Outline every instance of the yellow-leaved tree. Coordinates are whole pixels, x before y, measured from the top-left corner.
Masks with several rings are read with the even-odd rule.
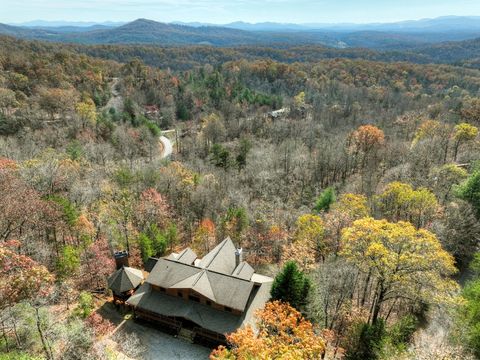
[[[325,341],[315,333],[312,324],[301,315],[296,309],[285,303],[275,301],[266,304],[265,309],[258,311],[256,315],[256,329],[249,325],[227,336],[227,340],[231,345],[231,349],[221,346],[210,354],[210,360],[223,360],[272,359],[294,360],[301,359],[320,359],[325,351]]]
[[[418,228],[425,227],[434,219],[439,207],[438,202],[435,196],[430,190],[423,188],[413,189],[411,185],[399,182],[392,182],[386,186],[384,192],[377,197],[377,205],[387,219],[393,221],[405,220],[411,222]]]
[[[85,100],[85,101],[77,103],[75,107],[78,115],[82,123],[82,127],[85,128],[87,124],[95,125],[97,116],[95,103],[89,98]]]
[[[435,303],[454,301],[457,283],[448,277],[456,272],[453,257],[443,249],[439,241],[434,234],[424,229],[417,229],[411,224],[407,222],[392,223],[385,220],[376,220],[372,218],[364,218],[354,222],[352,226],[344,230],[342,237],[342,250],[340,254],[353,264],[362,272],[368,274],[371,304],[370,319],[373,324],[381,315],[384,305],[388,303],[393,307],[400,300],[412,304],[416,304],[420,302]]]
[[[311,214],[306,214],[298,217],[296,224],[296,229],[293,240],[291,243],[283,247],[283,252],[282,261],[285,262],[291,260],[296,261],[303,270],[307,270],[313,268],[318,258],[324,258],[329,250],[323,240],[324,232],[324,224],[322,218],[319,216]]]
[[[456,125],[454,129],[455,132],[454,135],[455,142],[454,147],[454,161],[456,161],[459,147],[464,143],[474,140],[478,135],[478,128],[470,124],[466,123],[461,123]]]
[[[341,233],[343,229],[351,225],[356,220],[370,216],[370,209],[368,205],[368,201],[366,196],[358,194],[347,193],[341,195],[338,200],[338,201],[332,204],[330,211],[324,215],[325,231],[325,241],[335,255],[337,255],[340,250],[340,243]]]

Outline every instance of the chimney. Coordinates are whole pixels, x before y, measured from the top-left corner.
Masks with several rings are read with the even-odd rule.
[[[122,268],[123,266],[127,267],[129,266],[128,257],[128,252],[126,251],[116,251],[114,254],[115,261],[117,270]]]
[[[243,260],[243,252],[242,248],[237,248],[235,252],[235,260],[236,268]]]

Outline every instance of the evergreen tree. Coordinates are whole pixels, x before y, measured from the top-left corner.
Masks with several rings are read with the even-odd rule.
[[[296,261],[288,261],[285,265],[280,273],[275,277],[271,291],[272,300],[280,300],[288,303],[299,310],[303,309],[306,303],[311,286],[311,281],[298,267]]]
[[[335,190],[331,187],[329,187],[323,191],[322,192],[317,199],[314,209],[317,213],[323,211],[328,212],[330,208],[330,207],[336,200]]]

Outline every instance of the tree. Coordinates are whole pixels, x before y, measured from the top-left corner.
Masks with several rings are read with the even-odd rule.
[[[60,113],[61,114],[68,110],[73,109],[77,96],[76,92],[73,90],[68,90],[57,88],[44,88],[39,91],[40,98],[39,101],[40,108],[50,115],[51,120],[53,120],[56,114]]]
[[[454,136],[455,141],[454,148],[454,161],[456,161],[459,147],[463,144],[473,140],[477,137],[478,133],[478,128],[470,124],[466,123],[462,123],[455,126],[454,131],[455,131]]]
[[[240,242],[247,228],[249,223],[247,214],[245,209],[240,207],[230,207],[227,211],[222,224],[224,232],[235,240]]]
[[[333,203],[329,212],[324,215],[325,233],[324,239],[328,247],[332,248],[334,254],[337,255],[340,250],[340,239],[342,230],[352,224],[356,220],[370,216],[370,209],[368,205],[367,196],[355,194],[347,193],[340,196],[337,202]]]
[[[95,104],[92,99],[88,98],[88,99],[82,102],[77,103],[75,107],[76,111],[80,118],[82,122],[82,127],[85,128],[87,124],[94,125],[95,125],[97,116],[96,112],[96,108]]]
[[[304,310],[307,302],[308,296],[311,286],[311,281],[298,267],[295,261],[287,261],[280,273],[275,278],[271,290],[271,296],[273,300],[279,300],[288,303],[295,308],[299,310]]]
[[[135,208],[135,216],[137,224],[141,229],[145,230],[150,226],[154,224],[160,227],[165,227],[171,218],[171,209],[165,197],[152,187],[142,192]]]
[[[202,134],[205,140],[206,149],[208,150],[212,144],[219,143],[225,138],[226,132],[225,126],[223,120],[216,114],[211,114],[202,119]]]
[[[435,235],[428,231],[423,229],[418,230],[408,222],[391,223],[386,220],[376,220],[372,218],[364,218],[354,222],[352,226],[344,230],[342,237],[342,248],[341,255],[358,268],[361,272],[370,274],[373,281],[371,299],[370,319],[373,324],[379,317],[385,303],[402,299],[411,303],[423,302],[430,303],[454,301],[453,293],[457,288],[456,282],[447,278],[456,272],[453,257],[444,250]]]
[[[298,93],[294,98],[294,102],[296,107],[301,107],[305,106],[305,92],[301,91],[303,92]]]
[[[324,236],[324,224],[322,219],[320,216],[311,214],[306,214],[298,217],[296,224],[296,229],[293,240],[292,245],[302,248],[310,252],[314,259],[314,260],[323,259],[330,251],[323,240]],[[301,265],[304,261],[299,256],[299,262]],[[295,258],[291,259],[295,261]]]
[[[331,187],[329,187],[323,191],[322,192],[317,199],[315,205],[314,210],[319,213],[323,211],[328,212],[330,208],[330,206],[336,201],[335,190]]]
[[[206,254],[214,247],[216,242],[215,231],[215,225],[211,219],[203,219],[198,226],[194,233],[192,241],[192,248],[200,258],[201,257]]]
[[[42,199],[40,194],[25,183],[21,178],[11,163],[2,161],[3,169],[0,169],[0,192],[2,195],[2,201],[0,201],[0,241],[4,241],[10,239],[17,239],[22,240],[33,231],[42,228],[45,224],[44,219],[44,215],[50,214],[51,208],[47,202]]]
[[[469,176],[466,170],[460,167],[455,164],[446,164],[442,166],[434,168],[431,173],[431,177],[433,180],[432,188],[434,192],[443,203],[447,202],[452,196],[452,189],[463,181]]]
[[[252,146],[250,142],[246,139],[241,139],[240,144],[238,155],[236,157],[236,164],[239,170],[239,171],[245,168],[247,163],[247,157],[250,150]]]
[[[89,289],[100,289],[105,288],[107,277],[113,273],[115,269],[115,262],[110,250],[106,237],[102,234],[97,240],[88,245],[83,255],[82,264],[79,272],[80,274],[80,288]]]
[[[0,275],[2,279],[0,283],[0,309],[14,304],[24,300],[28,300],[37,296],[42,296],[45,289],[53,282],[53,277],[47,269],[27,256],[19,253],[20,245],[19,241],[8,241],[6,242],[0,242]]]
[[[147,230],[146,232],[141,232],[138,237],[137,241],[140,247],[140,249],[144,263],[146,263],[149,257],[154,256],[163,256],[169,244],[166,234],[162,231],[153,223]]]
[[[404,220],[412,223],[418,228],[427,226],[435,217],[439,207],[436,197],[431,191],[425,188],[421,188],[414,190],[411,185],[399,182],[393,182],[387,185],[383,193],[376,198],[378,206],[384,216],[388,219],[394,221]]]
[[[66,245],[61,249],[59,257],[57,263],[57,270],[60,276],[64,279],[74,276],[80,266],[80,255],[78,249],[70,245]]]
[[[3,88],[0,87],[0,111],[3,115],[7,115],[9,112],[9,110],[19,105],[16,99],[15,92],[9,89]]]
[[[356,130],[350,134],[349,143],[351,147],[356,153],[360,152],[367,155],[373,151],[384,145],[385,138],[384,134],[382,130],[373,125],[363,125]]]
[[[223,146],[219,144],[214,144],[211,149],[211,162],[216,166],[222,168],[226,171],[231,167],[232,163],[231,155],[229,150],[228,150]]]
[[[462,296],[464,300],[458,311],[457,318],[458,327],[459,327],[462,334],[462,341],[466,341],[468,348],[472,351],[476,358],[480,358],[480,329],[479,325],[480,313],[480,253],[476,253],[475,257],[471,264],[471,269],[474,274],[474,278],[467,283],[462,292]]]
[[[374,191],[372,181],[375,171],[378,167],[377,155],[379,151],[385,144],[385,137],[382,130],[373,125],[363,125],[349,135],[348,140],[348,147],[350,152],[353,153],[353,158],[356,163],[360,163],[362,193],[364,191],[368,194]]]
[[[325,351],[325,341],[316,334],[311,323],[303,318],[299,312],[289,305],[276,301],[266,304],[265,309],[257,311],[256,331],[249,324],[226,337],[231,346],[231,350],[221,346],[210,354],[210,360],[261,359],[303,359],[307,360],[320,359]]]
[[[465,102],[462,109],[461,110],[461,115],[466,121],[476,123],[480,123],[480,98],[468,98]]]
[[[455,189],[457,196],[466,201],[470,203],[475,210],[477,219],[480,219],[480,170],[476,169],[468,178],[467,180],[457,187]]]
[[[458,267],[461,270],[465,269],[468,264],[477,250],[480,242],[480,224],[476,218],[474,211],[471,205],[465,201],[457,200],[458,201],[448,203],[445,207],[441,221],[435,226],[435,232],[441,241],[444,249],[454,256]]]

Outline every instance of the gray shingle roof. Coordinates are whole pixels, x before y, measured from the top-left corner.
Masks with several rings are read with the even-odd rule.
[[[242,262],[236,267],[235,253],[236,249],[231,239],[227,238],[219,244],[208,254],[203,259],[195,261],[197,257],[193,251],[188,248],[178,254],[172,254],[168,257],[152,260],[153,267],[145,283],[129,299],[127,303],[137,308],[172,317],[179,317],[187,319],[206,329],[219,333],[230,333],[242,325],[252,323],[255,311],[263,306],[270,297],[270,290],[273,280],[268,277],[255,274],[253,268],[246,262]],[[200,294],[217,304],[244,312],[241,317],[200,303],[153,290],[152,285],[165,288],[180,289],[188,289],[194,293]]]
[[[243,261],[235,268],[235,269],[232,274],[232,276],[238,277],[247,280],[251,280],[252,276],[255,272],[255,271],[247,262]]]
[[[235,255],[236,248],[231,239],[228,237],[220,243],[202,259],[198,266],[204,268],[218,272],[226,274],[232,274],[236,266],[236,262]]]
[[[134,306],[134,307],[171,317],[181,317],[189,320],[208,330],[223,334],[235,331],[242,323],[242,318],[233,314],[216,310],[206,305],[172,296],[156,291],[152,291],[150,284],[146,283],[138,289],[136,293],[127,300],[127,304]]]
[[[176,262],[169,259],[159,259],[157,263],[147,279],[147,282],[153,285],[165,288],[190,289],[195,291],[210,299],[218,304],[242,311],[244,311],[252,290],[254,283],[240,278],[193,266]]]
[[[149,257],[147,261],[144,266],[145,270],[145,271],[150,273],[158,260],[158,258],[153,257]]]
[[[175,260],[175,261],[190,265],[194,263],[194,262],[197,258],[197,256],[193,250],[189,248],[187,248],[178,254],[173,253],[168,256],[167,258],[171,260]]]
[[[127,267],[123,267],[114,273],[108,278],[108,285],[111,290],[115,293],[119,294],[136,288],[144,280],[142,271],[133,268]]]

